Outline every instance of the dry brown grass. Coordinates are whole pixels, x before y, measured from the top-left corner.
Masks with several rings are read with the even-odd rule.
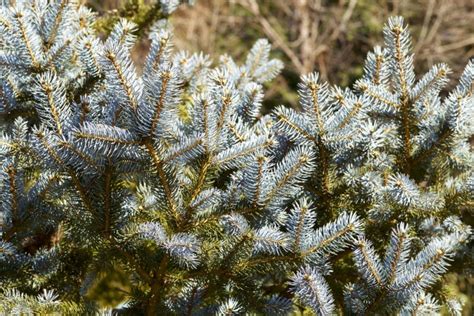
[[[375,44],[381,43],[382,37],[380,31],[383,24],[390,15],[404,15],[411,24],[418,64],[422,69],[437,62],[446,61],[458,71],[474,53],[474,2],[467,0],[374,1],[370,0],[325,1],[317,0],[278,0],[274,1],[242,0],[199,0],[195,7],[184,7],[172,18],[176,26],[177,42],[178,47],[193,50],[202,50],[211,54],[220,53],[227,42],[226,52],[236,51],[237,58],[243,48],[234,46],[236,42],[245,47],[251,45],[247,41],[253,37],[268,37],[290,63],[290,67],[300,73],[318,70],[327,78],[338,78],[338,74],[359,65],[367,50]]]
[[[256,39],[263,37],[269,38],[275,48],[275,55],[286,62],[285,76],[278,79],[278,83],[275,88],[279,95],[277,102],[281,101],[295,104],[294,86],[298,80],[298,74],[319,71],[324,79],[343,85],[350,85],[361,73],[364,59],[367,52],[376,44],[382,44],[382,27],[387,18],[392,15],[404,15],[410,24],[413,36],[417,71],[425,71],[434,63],[447,62],[454,70],[453,77],[457,77],[469,59],[474,56],[474,2],[469,0],[337,0],[198,0],[194,7],[183,6],[171,17],[175,28],[175,43],[178,48],[193,51],[203,51],[214,57],[226,52],[240,61]],[[122,6],[127,1],[113,0],[102,1],[96,0],[88,0],[88,4],[99,12],[106,12]],[[147,44],[142,43],[136,51],[137,59],[141,59]],[[149,2],[152,0],[133,0],[139,2]]]

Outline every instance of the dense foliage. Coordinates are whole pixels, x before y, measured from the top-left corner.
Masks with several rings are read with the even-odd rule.
[[[463,304],[438,282],[444,273],[473,267],[469,260],[471,228],[462,221],[471,207],[474,184],[473,157],[468,140],[472,137],[474,62],[469,62],[455,89],[442,97],[450,70],[446,64],[436,65],[418,80],[414,73],[410,36],[402,17],[392,17],[384,27],[385,44],[368,54],[364,74],[352,89],[335,87],[321,81],[317,73],[302,76],[299,88],[301,112],[282,106],[265,116],[261,112],[265,86],[282,70],[282,62],[270,58],[270,46],[266,40],[257,41],[241,66],[225,55],[216,62],[199,53],[173,52],[171,27],[165,19],[154,23],[150,32],[151,47],[140,73],[130,57],[137,35],[136,25],[122,18],[104,41],[94,33],[94,14],[74,1],[35,0],[0,5],[0,114],[3,121],[0,142],[0,210],[1,214],[0,269],[0,313],[89,313],[99,310],[99,301],[89,294],[114,274],[123,279],[117,312],[135,314],[238,314],[249,312],[282,315],[306,308],[321,316],[344,311],[349,314],[398,313],[402,314],[437,313],[443,304],[453,314],[459,314]],[[165,16],[180,1],[162,1]]]

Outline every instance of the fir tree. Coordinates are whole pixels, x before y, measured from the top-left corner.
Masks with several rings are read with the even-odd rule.
[[[368,55],[363,78],[352,89],[335,87],[320,81],[317,73],[303,76],[300,86],[301,111],[280,107],[267,116],[261,113],[265,85],[279,74],[283,64],[270,56],[270,44],[264,39],[257,41],[241,66],[227,55],[214,62],[202,54],[172,51],[172,32],[166,19],[154,24],[149,35],[151,48],[140,72],[130,57],[137,35],[136,25],[122,18],[104,41],[93,32],[94,14],[74,1],[35,0],[0,5],[0,113],[3,120],[0,148],[1,274],[0,313],[90,313],[100,308],[88,295],[104,274],[121,270],[130,285],[117,312],[135,314],[240,314],[245,313],[288,314],[297,308],[308,308],[320,316],[345,311],[349,314],[397,313],[402,314],[437,313],[444,304],[456,315],[461,304],[433,286],[450,267],[451,261],[461,262],[469,248],[470,227],[462,222],[463,210],[472,206],[473,158],[469,143],[472,131],[474,62],[469,62],[456,88],[444,98],[440,96],[450,70],[445,64],[438,65],[417,81],[414,73],[410,37],[402,17],[391,18],[384,29],[385,46]],[[166,14],[174,9],[179,1],[160,1]]]

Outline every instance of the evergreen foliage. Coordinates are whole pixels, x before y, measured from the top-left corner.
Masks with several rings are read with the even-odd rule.
[[[270,58],[270,44],[263,39],[256,42],[243,65],[224,55],[215,63],[203,54],[172,51],[172,30],[164,19],[157,22],[149,35],[151,47],[141,72],[131,59],[131,50],[136,40],[136,25],[121,19],[104,41],[93,32],[94,14],[74,1],[35,0],[0,5],[0,114],[3,120],[0,142],[0,210],[1,214],[0,269],[0,313],[87,313],[101,308],[89,295],[104,274],[121,271],[128,283],[119,312],[133,314],[240,314],[248,312],[283,315],[305,307],[322,316],[344,311],[350,314],[397,313],[402,314],[437,313],[444,304],[456,315],[462,304],[435,285],[449,269],[457,270],[470,249],[471,229],[462,219],[472,206],[474,158],[468,141],[472,136],[474,63],[470,60],[456,88],[442,97],[450,68],[442,63],[418,79],[414,72],[410,36],[402,17],[391,18],[384,29],[385,45],[368,54],[364,75],[352,89],[329,86],[315,73],[303,76],[299,88],[301,112],[283,106],[264,116],[261,111],[265,86],[282,71],[282,62]],[[179,1],[161,1],[166,12],[173,10]]]

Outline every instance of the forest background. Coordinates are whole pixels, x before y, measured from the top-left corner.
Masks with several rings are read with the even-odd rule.
[[[407,19],[414,41],[415,65],[417,73],[424,73],[435,63],[446,62],[453,70],[452,78],[458,78],[468,60],[474,56],[474,2],[470,0],[196,0],[193,6],[181,5],[170,18],[174,29],[174,42],[177,49],[184,49],[192,52],[201,51],[214,57],[229,53],[236,61],[241,61],[258,38],[268,38],[272,44],[274,56],[284,61],[285,69],[266,91],[266,108],[282,104],[297,107],[297,85],[302,74],[318,71],[324,80],[343,86],[350,86],[361,76],[366,55],[373,46],[383,44],[382,30],[384,23],[389,16],[400,15]],[[81,0],[102,16],[102,23],[98,24],[99,31],[107,32],[119,15],[133,20],[147,15],[152,9],[151,0]],[[134,58],[140,62],[148,50],[149,43],[145,36],[141,43],[135,47]]]

